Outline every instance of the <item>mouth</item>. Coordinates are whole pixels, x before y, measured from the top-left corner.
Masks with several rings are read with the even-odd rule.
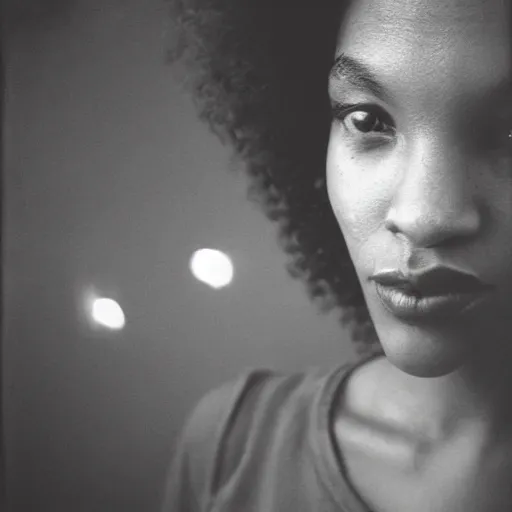
[[[489,292],[483,291],[459,293],[449,293],[442,295],[424,297],[407,293],[400,289],[382,286],[377,283],[376,288],[379,298],[386,309],[399,319],[412,323],[417,323],[432,320],[449,320],[473,310],[488,298]]]
[[[370,277],[370,281],[375,281],[377,294],[384,307],[396,317],[409,323],[415,323],[429,321],[452,320],[457,317],[468,313],[487,300],[495,286],[484,283],[476,275],[445,267],[436,267],[428,271],[421,273],[407,275],[397,270],[389,270],[377,273]]]

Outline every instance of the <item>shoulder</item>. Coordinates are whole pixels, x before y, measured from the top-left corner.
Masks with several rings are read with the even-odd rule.
[[[227,426],[231,417],[243,403],[247,396],[255,392],[267,381],[275,376],[274,372],[264,369],[252,369],[242,373],[237,377],[205,393],[197,403],[188,417],[183,430],[184,435],[188,440],[196,442],[205,439],[211,440],[213,435],[217,438]]]
[[[161,507],[162,512],[194,512],[207,509],[211,496],[211,481],[214,473],[220,445],[232,418],[240,404],[244,401],[244,396],[272,374],[265,370],[251,370],[242,373],[237,377],[205,393],[193,408],[183,425],[180,436],[174,444],[174,450],[164,486]]]
[[[298,373],[286,374],[268,369],[253,368],[241,372],[239,376],[207,392],[197,403],[185,422],[171,469],[171,480],[170,487],[167,491],[167,503],[173,502],[174,496],[185,491],[202,505],[207,504],[233,475],[237,473],[243,458],[258,457],[258,453],[284,421],[295,418],[305,410],[304,404],[310,402],[318,387],[322,374],[319,369]]]
[[[296,401],[311,395],[315,391],[322,376],[321,370],[315,369],[298,373],[288,374],[268,369],[254,368],[242,372],[239,376],[206,393],[196,405],[186,423],[184,431],[188,437],[192,437],[197,441],[204,438],[212,440],[212,436],[217,439],[229,433],[234,426],[234,422],[242,421],[242,416],[255,420],[263,414],[267,414],[279,407],[285,402]]]
[[[186,419],[178,444],[179,456],[186,455],[192,480],[196,487],[200,487],[201,483],[209,479],[216,463],[219,445],[225,441],[226,436],[232,428],[233,421],[239,416],[240,411],[251,397],[257,395],[266,382],[275,378],[275,373],[265,369],[251,369],[241,373],[240,375],[205,393],[196,404]]]
[[[212,461],[213,466],[218,466],[221,458],[234,464],[244,452],[247,443],[253,441],[254,434],[264,431],[268,433],[270,429],[276,426],[276,418],[291,415],[304,404],[311,401],[321,377],[321,372],[314,370],[289,374],[261,368],[246,370],[234,379],[207,393],[199,402],[189,418],[185,430],[194,440],[195,445],[207,443],[211,447],[215,444],[217,460]]]

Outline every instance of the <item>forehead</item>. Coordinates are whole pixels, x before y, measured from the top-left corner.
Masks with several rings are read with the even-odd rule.
[[[337,53],[343,52],[363,62],[379,76],[397,82],[397,86],[410,87],[413,80],[417,87],[440,86],[448,81],[457,88],[472,85],[490,86],[510,79],[511,61],[511,0],[354,0],[342,24],[338,40]]]

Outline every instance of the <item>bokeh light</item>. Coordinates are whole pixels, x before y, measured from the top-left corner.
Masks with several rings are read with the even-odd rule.
[[[120,305],[114,300],[106,298],[97,298],[92,301],[92,307],[91,316],[93,321],[98,325],[114,330],[118,330],[123,328],[125,324],[125,315]]]
[[[200,281],[216,289],[222,288],[228,285],[232,282],[234,273],[232,261],[226,254],[220,251],[212,249],[205,248],[195,251],[190,260],[190,269],[193,275]]]

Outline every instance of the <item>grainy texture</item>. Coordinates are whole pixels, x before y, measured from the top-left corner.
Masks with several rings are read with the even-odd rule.
[[[340,322],[350,328],[357,353],[362,356],[382,351],[369,315],[359,283],[342,235],[329,203],[325,178],[325,162],[331,115],[327,91],[327,77],[333,61],[337,34],[345,5],[337,0],[324,0],[313,7],[287,7],[285,2],[268,7],[262,2],[219,0],[168,0],[171,20],[169,50],[169,61],[175,65],[184,86],[192,95],[200,117],[223,142],[233,148],[233,163],[245,169],[250,179],[249,197],[261,206],[267,217],[278,224],[280,242],[289,259],[288,270],[291,276],[305,282],[310,297],[323,312],[339,309]]]

